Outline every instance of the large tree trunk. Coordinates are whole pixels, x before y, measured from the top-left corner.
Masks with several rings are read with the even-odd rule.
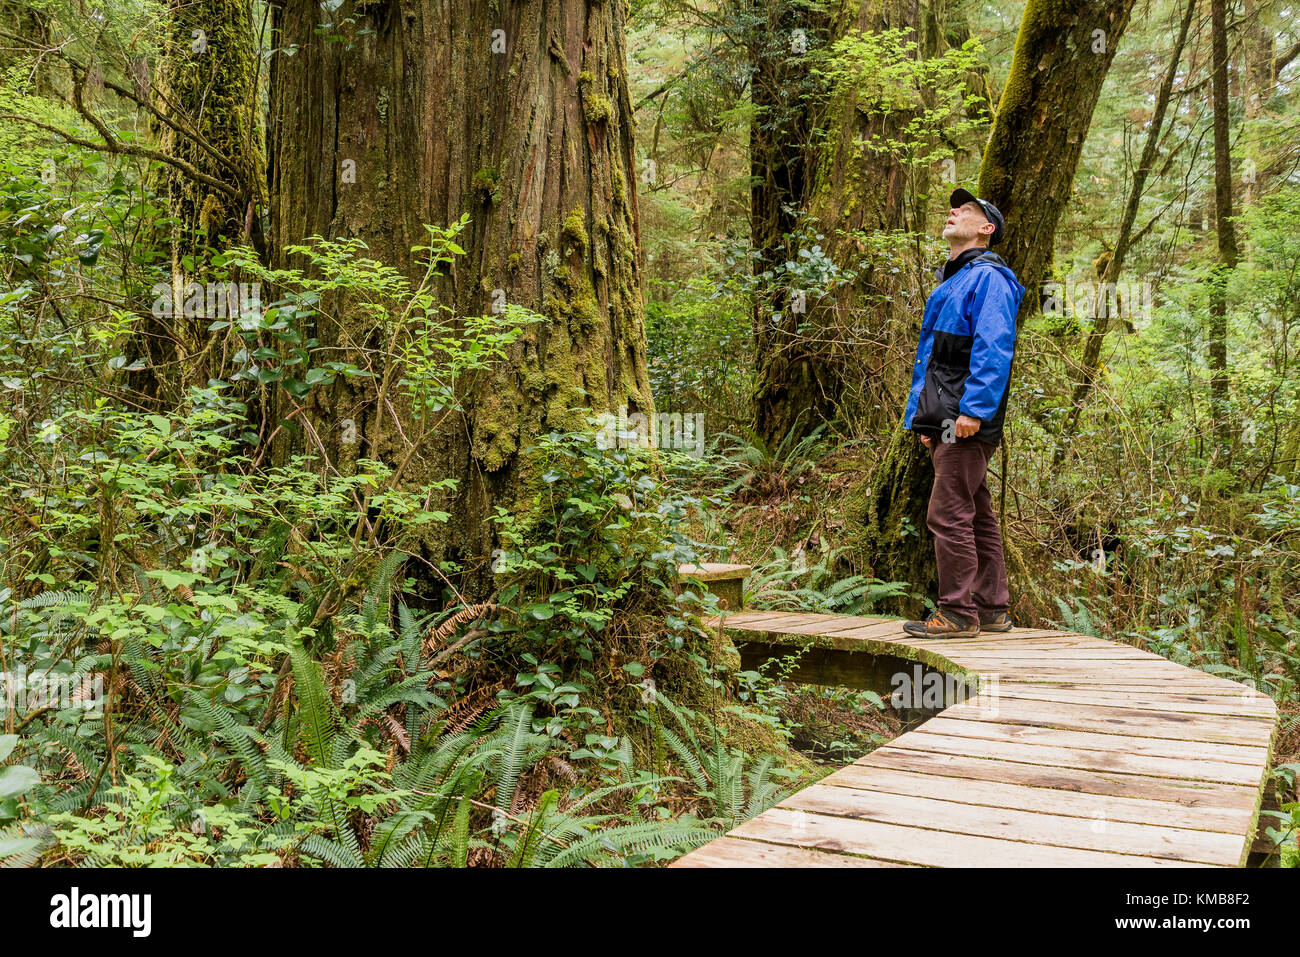
[[[259,120],[258,65],[249,0],[170,0],[162,57],[152,89],[154,106],[163,119],[155,121],[160,150],[211,180],[207,183],[172,165],[161,168],[155,185],[166,198],[171,219],[168,239],[173,287],[171,316],[155,316],[156,325],[146,331],[146,343],[155,371],[152,388],[162,392],[206,382],[215,364],[212,353],[220,341],[206,331],[216,315],[186,316],[187,283],[209,283],[209,251],[247,242],[261,246],[259,206],[264,198],[265,165]]]
[[[829,99],[830,115],[818,114],[827,95],[787,46],[794,30],[803,30],[809,44],[829,44],[851,33],[907,28],[917,42],[923,59],[942,51],[944,1],[923,6],[908,0],[841,0],[824,13],[802,9],[805,4],[754,0],[766,13],[769,26],[759,46],[752,94],[757,113],[750,131],[754,181],[751,215],[756,274],[795,259],[800,242],[789,240],[797,221],[791,210],[807,212],[807,226],[823,238],[802,243],[820,245],[837,267],[856,271],[855,281],[838,283],[832,294],[819,300],[815,290],[797,287],[790,281],[760,283],[754,311],[755,370],[754,404],[756,435],[769,450],[788,439],[787,448],[842,412],[846,400],[880,427],[878,410],[890,404],[885,371],[909,330],[904,291],[915,266],[915,246],[901,238],[901,231],[922,229],[925,201],[901,157],[890,151],[865,145],[900,139],[912,112],[860,101],[858,92],[845,89]],[[853,233],[900,234],[898,244],[869,258]],[[813,122],[831,132],[824,144],[812,143]]]
[[[1056,227],[1071,193],[1078,161],[1104,81],[1132,12],[1133,0],[1091,0],[1065,5],[1046,0],[1028,0],[1021,23],[1011,69],[981,166],[977,193],[999,207],[1007,221],[1006,237],[998,250],[1026,288],[1017,323],[1021,325],[1041,309],[1044,282],[1052,273]],[[1011,541],[1004,541],[1009,574],[1013,580],[1032,581],[1032,574]],[[1005,474],[1009,442],[1004,440],[1001,462]]]
[[[797,256],[799,214],[806,210],[812,186],[814,155],[810,145],[816,84],[807,69],[807,53],[827,42],[827,17],[789,0],[753,0],[754,26],[749,36],[753,117],[750,125],[751,197],[751,242],[755,255],[753,270],[756,278]],[[755,435],[766,448],[773,449],[789,434],[795,441],[834,415],[839,385],[798,332],[805,317],[806,298],[798,292],[760,279],[756,286],[752,315],[755,385],[752,397]]]
[[[875,103],[862,110],[851,96],[838,105],[842,112],[833,120],[833,136],[821,162],[811,206],[817,223],[828,234],[828,248],[835,262],[858,269],[854,282],[838,287],[832,300],[813,314],[830,346],[823,346],[823,360],[838,372],[842,391],[836,402],[852,403],[874,430],[893,429],[883,457],[870,474],[863,517],[862,553],[876,578],[911,582],[921,590],[932,589],[936,580],[934,557],[924,519],[933,474],[930,461],[914,435],[893,424],[907,393],[897,389],[910,378],[911,360],[895,364],[914,350],[924,300],[909,293],[930,283],[930,266],[922,262],[915,236],[925,231],[929,184],[924,170],[910,169],[898,154],[864,147],[864,143],[900,141],[913,114],[907,110],[883,110]],[[876,0],[869,3],[843,4],[837,25],[837,36],[854,29],[863,32],[907,28],[918,43],[917,57],[927,59],[944,53],[946,3],[919,4]],[[881,245],[866,256],[852,232],[872,234]],[[893,610],[914,610],[917,604],[904,599]],[[849,400],[849,381],[857,394]]]
[[[1229,126],[1226,9],[1226,0],[1211,0],[1213,133],[1215,166],[1215,217],[1219,260],[1210,283],[1209,361],[1211,376],[1212,418],[1218,452],[1226,455],[1233,444],[1229,416],[1229,392],[1227,350],[1227,286],[1229,274],[1236,267],[1239,255],[1234,224]]]
[[[525,448],[543,432],[585,428],[584,410],[652,412],[642,311],[631,109],[625,75],[623,3],[591,0],[532,0],[500,5],[467,0],[397,0],[344,4],[332,17],[355,28],[322,28],[321,6],[306,0],[291,0],[277,9],[274,46],[298,50],[274,57],[269,136],[273,262],[290,263],[282,247],[314,234],[364,239],[373,257],[397,267],[415,281],[421,273],[409,250],[427,239],[423,224],[446,225],[469,212],[472,222],[457,242],[466,250],[437,292],[460,316],[489,314],[501,298],[546,316],[510,348],[509,357],[463,397],[464,415],[415,449],[407,475],[411,484],[454,477],[458,490],[441,506],[452,515],[444,536],[427,544],[428,559],[460,562],[467,594],[489,589],[495,506],[516,511],[538,476]],[[373,385],[340,379],[311,395],[305,410],[334,465],[344,472],[360,457],[392,461],[410,454],[400,426],[401,410],[378,406]],[[361,320],[344,312],[336,322],[323,317],[314,332],[324,346],[338,345],[361,366],[377,342]],[[351,419],[358,441],[347,445],[341,423]]]
[[[1051,270],[1056,226],[1070,195],[1077,164],[1102,86],[1132,11],[1133,0],[1087,0],[1066,4],[1048,0],[1028,0],[1021,22],[1011,68],[981,166],[978,192],[1000,208],[1007,221],[1006,238],[997,251],[1011,265],[1027,292],[1021,307],[1021,322],[1041,307],[1042,284]]]

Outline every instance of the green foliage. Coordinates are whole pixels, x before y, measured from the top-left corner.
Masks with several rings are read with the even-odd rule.
[[[854,575],[842,576],[838,570],[838,559],[846,552],[847,547],[826,550],[814,564],[809,563],[806,549],[800,548],[793,557],[777,546],[770,559],[753,567],[753,572],[747,580],[746,605],[777,610],[856,615],[866,614],[881,600],[908,594],[909,584],[902,582],[882,582],[868,576]]]
[[[891,116],[893,124],[870,124],[861,142],[868,149],[917,166],[932,164],[953,156],[950,144],[978,124],[972,117],[981,100],[967,89],[966,77],[981,66],[982,52],[980,42],[972,37],[961,46],[949,48],[940,57],[917,57],[918,45],[907,28],[866,32],[852,30],[812,58],[812,73],[827,92],[828,121],[819,125],[833,141],[840,133],[836,120],[845,110],[854,110],[870,117]],[[897,129],[882,136],[881,129]]]

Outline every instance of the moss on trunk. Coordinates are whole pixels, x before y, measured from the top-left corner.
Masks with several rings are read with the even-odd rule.
[[[145,339],[154,367],[166,370],[167,383],[154,383],[158,390],[205,384],[210,373],[213,338],[207,329],[214,316],[185,316],[186,283],[213,281],[207,270],[209,251],[247,242],[262,247],[260,207],[264,201],[265,168],[258,89],[258,61],[249,0],[170,0],[162,45],[163,54],[152,89],[154,105],[168,122],[154,121],[160,149],[224,186],[224,190],[195,179],[173,166],[161,167],[153,186],[165,197],[172,220],[167,238],[174,294],[172,316],[162,319]],[[169,366],[179,363],[179,377]]]
[[[273,57],[269,140],[273,262],[288,263],[282,247],[312,235],[362,238],[374,257],[418,278],[410,250],[427,239],[423,224],[446,225],[468,212],[472,223],[457,241],[467,251],[435,292],[461,316],[487,314],[502,300],[543,314],[490,375],[481,376],[462,396],[465,412],[419,444],[407,474],[411,486],[452,476],[460,486],[441,506],[452,515],[444,533],[425,543],[426,559],[456,561],[465,571],[460,585],[469,597],[490,590],[494,530],[488,518],[497,506],[517,510],[538,478],[525,450],[540,433],[583,428],[585,410],[652,412],[640,287],[639,231],[634,169],[632,109],[625,78],[624,4],[571,0],[486,4],[472,0],[347,2],[329,18],[313,1],[292,0],[275,9],[275,48],[298,51]],[[394,461],[409,452],[399,424],[403,407],[379,408],[372,384],[338,381],[313,395],[306,410],[336,467],[346,472],[359,456]],[[322,322],[314,332],[323,346],[341,345],[355,362],[378,343],[345,311],[341,323]],[[360,441],[344,446],[340,422],[351,419]],[[279,458],[301,446],[286,445],[275,451]]]

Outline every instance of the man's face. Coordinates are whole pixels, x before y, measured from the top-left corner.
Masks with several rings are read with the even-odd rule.
[[[982,209],[974,202],[968,202],[959,207],[951,209],[941,236],[950,243],[967,244],[981,233],[991,237],[994,228],[985,215]]]

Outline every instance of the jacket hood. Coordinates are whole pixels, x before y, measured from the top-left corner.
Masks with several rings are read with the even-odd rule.
[[[1009,281],[1024,292],[1024,288],[1018,281],[1014,272],[1004,259],[996,253],[991,251],[986,251],[970,260],[966,265],[972,267],[985,264],[996,269]],[[943,282],[943,266],[941,265],[935,272],[936,278]]]
[[[1019,282],[1013,270],[998,254],[991,252],[985,252],[973,261],[973,265],[987,264],[995,268],[1014,285],[1020,288],[1023,294],[1024,288]]]

